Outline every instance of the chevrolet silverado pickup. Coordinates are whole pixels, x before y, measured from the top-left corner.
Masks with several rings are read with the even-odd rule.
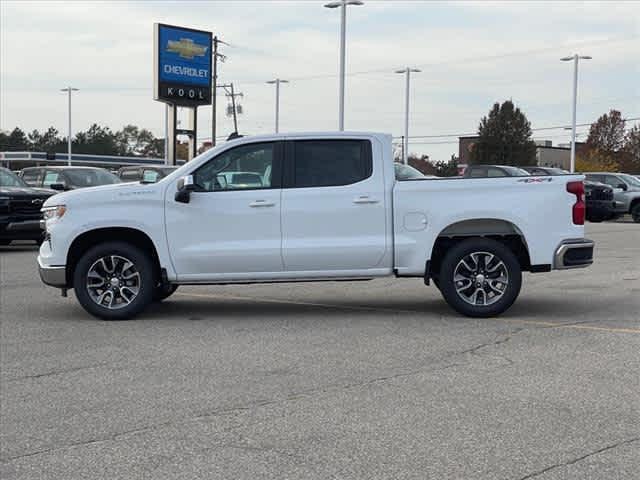
[[[523,271],[540,272],[590,266],[595,243],[584,238],[584,177],[580,175],[434,179],[423,177],[396,180],[390,134],[340,132],[247,137],[230,141],[207,151],[158,182],[109,185],[61,193],[47,200],[44,206],[46,237],[38,256],[39,270],[43,283],[65,290],[73,288],[79,302],[90,314],[105,319],[129,319],[147,306],[170,295],[179,285],[283,282],[372,279],[387,276],[420,278],[437,286],[448,304],[460,314],[479,317],[496,316],[510,307],[520,292]]]

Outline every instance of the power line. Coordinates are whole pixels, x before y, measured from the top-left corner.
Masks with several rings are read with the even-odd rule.
[[[428,135],[421,135],[411,136],[408,138],[423,139],[433,138],[462,137],[470,137],[477,136],[477,132],[472,133],[462,133],[450,134]],[[571,127],[571,125],[561,125],[557,126],[545,127],[532,128],[531,131],[540,131],[562,129]],[[631,117],[623,119],[622,118],[623,122],[640,120],[640,117]],[[592,126],[593,122],[589,123],[577,124],[576,127]],[[393,139],[398,139],[403,138],[400,136],[394,136]]]

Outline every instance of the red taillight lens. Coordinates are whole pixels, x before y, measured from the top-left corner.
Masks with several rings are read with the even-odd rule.
[[[572,182],[568,182],[566,188],[568,192],[574,194],[576,197],[576,202],[572,208],[573,223],[577,225],[584,225],[585,217],[586,213],[585,196],[585,192],[584,183],[581,181],[574,181]]]

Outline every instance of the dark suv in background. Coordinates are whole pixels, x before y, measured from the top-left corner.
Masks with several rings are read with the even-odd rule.
[[[44,232],[39,225],[42,218],[41,208],[44,201],[57,192],[50,190],[30,187],[20,178],[10,170],[0,167],[0,245],[7,245],[14,240],[33,240],[39,243],[44,239]]]
[[[640,180],[632,175],[621,173],[599,172],[585,172],[587,180],[606,184],[613,189],[615,204],[616,202],[616,213],[620,215],[626,214],[630,214],[636,223],[640,223]]]
[[[42,187],[60,191],[76,189],[116,183],[120,183],[120,179],[115,175],[102,168],[92,167],[62,166],[25,167],[19,174],[27,184],[34,187]]]

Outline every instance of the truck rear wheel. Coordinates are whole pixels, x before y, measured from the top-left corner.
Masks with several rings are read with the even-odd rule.
[[[514,253],[506,246],[494,240],[482,238],[472,238],[463,241],[452,247],[447,253],[442,263],[439,276],[440,289],[444,298],[451,307],[460,313],[472,317],[489,317],[501,314],[511,306],[519,294],[521,286],[521,267]]]
[[[132,318],[138,314],[151,303],[156,283],[153,264],[149,256],[138,248],[130,244],[122,242],[106,242],[90,249],[79,259],[74,272],[74,290],[79,302],[88,313],[105,320],[124,320]]]

